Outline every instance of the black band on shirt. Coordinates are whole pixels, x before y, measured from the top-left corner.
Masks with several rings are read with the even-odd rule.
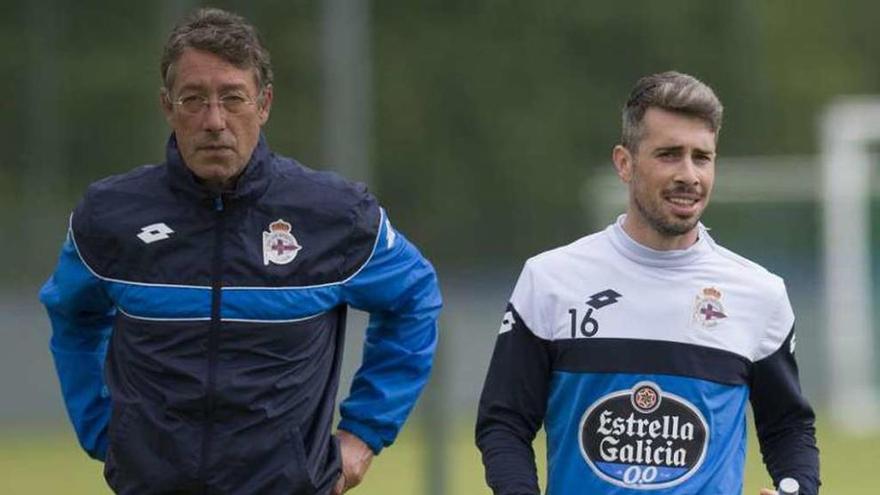
[[[560,340],[552,342],[553,362],[553,370],[582,373],[629,373],[640,374],[645,373],[684,376],[732,385],[744,385],[749,383],[751,363],[747,358],[728,351],[683,343],[651,340],[602,338],[590,339],[585,338]]]

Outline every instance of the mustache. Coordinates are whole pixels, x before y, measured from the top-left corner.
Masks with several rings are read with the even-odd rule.
[[[234,148],[234,144],[227,139],[218,138],[216,139],[208,139],[202,140],[196,143],[196,149],[209,148]]]
[[[664,189],[664,194],[686,195],[703,196],[703,187],[695,187],[684,184],[678,184],[670,188]]]

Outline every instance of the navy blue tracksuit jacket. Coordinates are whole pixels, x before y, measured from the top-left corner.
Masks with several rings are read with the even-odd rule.
[[[367,190],[330,173],[317,172],[271,152],[262,137],[234,190],[217,195],[200,185],[182,161],[173,135],[168,144],[166,164],[145,166],[92,184],[74,212],[56,271],[40,291],[53,325],[51,348],[69,414],[83,448],[93,457],[105,461],[105,476],[110,486],[120,494],[208,493],[213,494],[326,494],[340,473],[339,451],[332,432],[347,305],[371,312],[361,367],[342,406],[340,427],[360,437],[377,453],[394,439],[426,381],[436,343],[436,319],[442,304],[433,268],[397,230]]]

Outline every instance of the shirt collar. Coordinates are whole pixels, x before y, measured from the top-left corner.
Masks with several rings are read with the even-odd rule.
[[[674,250],[657,250],[636,242],[624,229],[623,225],[626,215],[624,214],[619,216],[616,222],[610,225],[606,229],[612,244],[617,251],[627,258],[637,263],[650,266],[663,267],[671,267],[687,265],[693,263],[705,254],[713,249],[714,242],[708,233],[708,229],[701,223],[697,224],[698,238],[696,242],[687,248]]]

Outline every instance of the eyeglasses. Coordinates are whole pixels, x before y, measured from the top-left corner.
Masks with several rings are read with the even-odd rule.
[[[239,114],[244,112],[253,105],[256,105],[258,100],[262,98],[263,92],[261,91],[257,98],[253,99],[241,93],[230,93],[219,96],[217,100],[220,106],[229,114]],[[190,95],[184,95],[170,102],[179,108],[183,113],[191,115],[197,115],[201,113],[212,104],[211,99],[203,95],[195,94]]]

